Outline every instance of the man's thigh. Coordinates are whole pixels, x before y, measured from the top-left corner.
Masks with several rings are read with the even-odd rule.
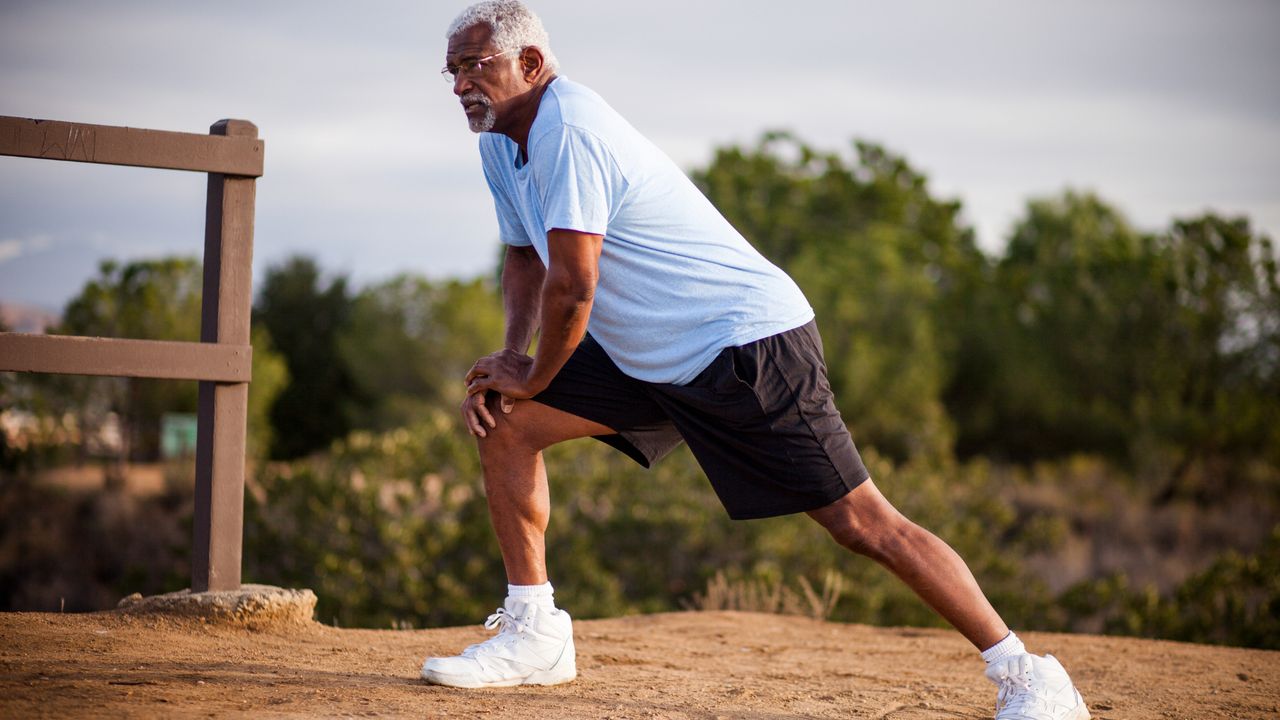
[[[626,375],[613,362],[595,340],[588,335],[579,346],[546,390],[533,397],[530,404],[539,405],[573,416],[589,424],[595,431],[573,437],[592,436],[617,449],[645,467],[659,460],[682,442],[680,435],[662,408],[652,398],[645,384]]]
[[[491,393],[486,404],[497,425],[494,430],[500,432],[507,430],[517,432],[523,445],[540,450],[567,440],[611,434],[614,430],[602,424],[533,400],[522,400],[514,402],[509,412],[502,412],[498,394]]]
[[[811,324],[739,347],[727,348],[687,386],[662,386],[658,399],[693,451],[731,517],[742,519],[764,517],[814,510],[835,502],[867,479],[867,471],[834,403],[815,325]]]

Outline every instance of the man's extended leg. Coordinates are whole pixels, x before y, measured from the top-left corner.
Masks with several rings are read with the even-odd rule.
[[[607,427],[533,401],[516,402],[509,413],[502,413],[495,402],[488,406],[496,424],[478,437],[488,505],[508,576],[508,596],[503,607],[489,617],[484,625],[499,632],[490,640],[468,647],[459,656],[427,658],[422,669],[422,677],[432,683],[468,688],[563,683],[577,677],[571,619],[567,613],[555,607],[545,563],[545,533],[549,519],[549,488],[540,450],[567,439],[613,433]]]
[[[855,552],[872,558],[894,573],[981,651],[988,662],[987,677],[999,686],[996,720],[1088,720],[1089,713],[1065,670],[1054,657],[1029,655],[990,604],[966,564],[954,550],[941,539],[907,519],[879,492],[870,478],[835,503],[807,513],[827,529],[838,543]]]
[[[882,495],[872,480],[868,479],[835,503],[807,513],[829,531],[838,543],[854,552],[868,556],[886,567],[910,587],[927,603],[980,650],[990,647],[1006,636],[1010,631],[984,595],[968,567],[956,552],[938,537],[907,519]]]

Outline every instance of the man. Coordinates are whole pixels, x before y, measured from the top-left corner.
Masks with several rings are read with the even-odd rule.
[[[445,70],[479,144],[506,251],[502,282],[507,325],[504,349],[478,360],[467,375],[468,395],[460,411],[479,448],[491,518],[501,549],[510,589],[505,603],[485,624],[498,634],[455,657],[426,659],[421,675],[431,682],[460,688],[561,683],[576,677],[571,620],[554,602],[543,549],[550,497],[541,451],[554,443],[592,435],[647,466],[686,441],[732,518],[756,518],[805,511],[845,547],[883,563],[981,650],[999,690],[997,718],[1088,719],[1082,700],[1056,658],[1029,655],[984,596],[966,565],[950,547],[897,512],[871,481],[833,402],[811,309],[794,281],[752,249],[670,160],[590,90],[559,76],[542,22],[516,0],[490,0],[466,9],[449,27]],[[536,354],[526,354],[536,331]]]

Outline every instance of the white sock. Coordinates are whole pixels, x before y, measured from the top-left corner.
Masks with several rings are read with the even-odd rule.
[[[508,598],[518,600],[548,608],[554,608],[554,589],[550,581],[537,585],[520,585],[508,584]]]
[[[1018,638],[1014,632],[1010,631],[1008,635],[1002,640],[981,653],[983,659],[988,664],[1016,655],[1025,654],[1026,650],[1022,641]]]

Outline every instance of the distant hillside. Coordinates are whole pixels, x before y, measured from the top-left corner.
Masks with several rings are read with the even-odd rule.
[[[58,323],[60,319],[57,313],[41,307],[11,303],[0,303],[0,322],[7,331],[29,333],[43,333],[49,327]]]

